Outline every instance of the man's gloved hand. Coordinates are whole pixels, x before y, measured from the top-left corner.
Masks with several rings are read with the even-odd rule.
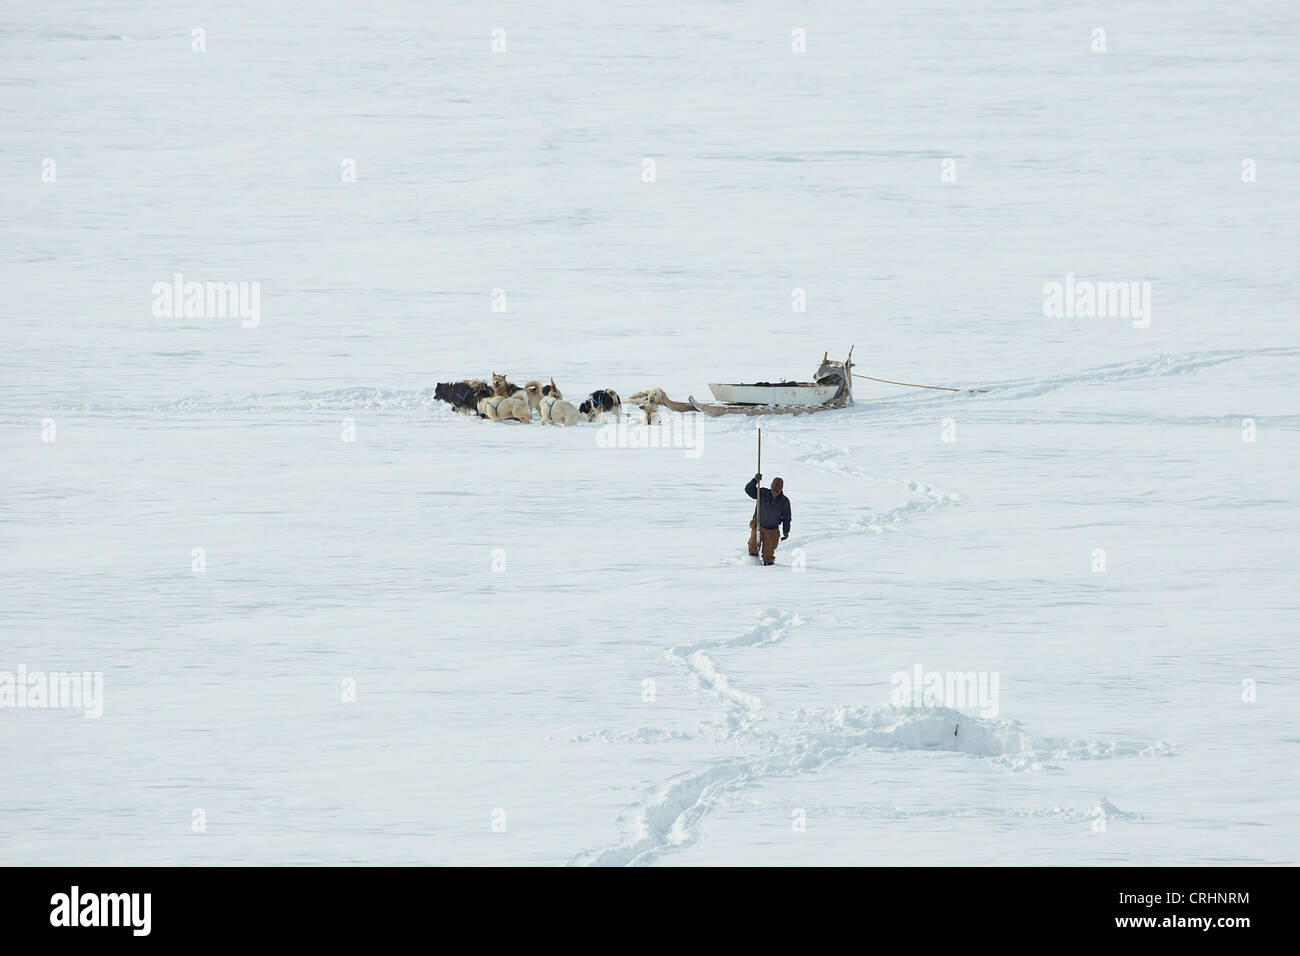
[[[781,536],[781,540],[787,540],[789,536],[788,533]]]
[[[755,481],[761,481],[761,473],[755,473],[757,474],[753,477]]]

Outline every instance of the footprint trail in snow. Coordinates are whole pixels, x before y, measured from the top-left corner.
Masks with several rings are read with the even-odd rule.
[[[757,625],[729,640],[704,641],[675,647],[668,653],[692,674],[701,689],[724,706],[723,737],[753,749],[750,755],[723,759],[670,778],[631,810],[630,835],[618,843],[580,853],[570,862],[575,865],[646,865],[694,843],[707,814],[740,789],[762,781],[816,771],[861,750],[949,752],[958,758],[985,760],[1012,773],[1033,770],[1061,772],[1060,762],[1172,754],[1172,748],[1164,742],[1105,741],[1035,736],[1016,720],[982,718],[944,707],[899,707],[891,704],[795,710],[791,715],[790,729],[783,733],[762,729],[764,704],[759,697],[734,685],[719,668],[710,651],[771,646],[780,642],[803,621],[796,613],[772,609],[765,612]],[[1058,808],[1046,815],[1063,820],[1093,819],[1099,811],[1095,808]],[[1103,802],[1109,819],[1142,819]],[[1019,811],[1020,816],[1042,815],[1035,811]]]

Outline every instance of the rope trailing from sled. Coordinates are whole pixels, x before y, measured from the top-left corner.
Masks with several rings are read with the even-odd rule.
[[[864,378],[872,381],[908,387],[913,387],[938,390],[944,390],[956,392],[964,391],[959,388],[922,385],[911,383],[906,383],[876,378],[869,376],[859,374],[854,377]],[[987,393],[988,390],[978,389],[963,389],[969,392]]]

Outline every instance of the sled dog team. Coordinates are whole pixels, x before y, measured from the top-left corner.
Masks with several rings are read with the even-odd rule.
[[[491,383],[476,379],[449,383],[437,383],[434,398],[448,403],[457,411],[495,421],[515,420],[525,423],[532,422],[534,412],[538,413],[542,424],[562,424],[568,427],[583,421],[594,421],[603,423],[607,414],[619,415],[622,404],[618,394],[611,389],[595,391],[577,406],[566,400],[552,378],[546,386],[535,380],[529,381],[521,388],[508,381],[506,376],[493,373]]]

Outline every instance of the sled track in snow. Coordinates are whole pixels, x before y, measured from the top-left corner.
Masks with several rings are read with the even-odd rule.
[[[1044,376],[1040,378],[1015,380],[1004,382],[976,382],[968,387],[984,389],[987,395],[939,392],[910,395],[902,392],[896,397],[860,401],[848,409],[848,413],[877,415],[885,411],[894,419],[915,411],[930,412],[934,408],[955,407],[954,400],[974,400],[982,405],[993,401],[1032,399],[1069,387],[1113,384],[1152,378],[1190,375],[1225,364],[1244,360],[1300,357],[1300,348],[1290,347],[1235,350],[1219,350],[1172,355],[1161,354],[1130,361]]]
[[[768,739],[769,735],[757,727],[763,706],[761,698],[734,687],[709,655],[707,651],[738,647],[757,647],[775,644],[783,640],[791,629],[803,623],[801,618],[795,613],[773,609],[766,612],[761,622],[738,637],[727,640],[703,641],[675,647],[668,653],[690,672],[698,686],[720,698],[728,709],[725,720],[725,736],[732,738]]]
[[[696,839],[698,823],[722,794],[743,784],[753,769],[753,761],[741,758],[712,764],[703,769],[676,776],[636,808],[632,838],[617,845],[579,855],[572,862],[579,865],[624,866],[649,864],[666,852],[686,847]],[[754,743],[766,749],[776,746],[778,737],[757,727],[763,706],[761,699],[732,686],[707,652],[725,648],[766,646],[781,642],[792,628],[802,623],[797,614],[773,609],[766,612],[758,624],[734,638],[693,642],[671,648],[669,656],[686,669],[700,688],[724,704],[723,735],[728,739]]]
[[[1042,820],[1069,823],[1091,822],[1101,819],[1109,822],[1120,821],[1145,821],[1145,815],[1121,810],[1103,796],[1095,804],[1084,806],[1039,808],[975,806],[950,808],[908,809],[892,805],[879,805],[849,808],[834,806],[811,806],[803,808],[809,817],[848,818],[871,820],[897,820],[982,818],[996,820]]]
[[[1157,355],[1137,360],[1092,368],[1073,373],[1063,373],[1034,380],[1023,380],[985,386],[993,397],[1021,399],[1037,397],[1069,386],[1113,383],[1155,377],[1182,376],[1240,360],[1259,358],[1300,356],[1300,348],[1277,347],[1273,348],[1238,350],[1221,350],[1173,355]]]
[[[844,477],[863,482],[880,482],[902,486],[914,496],[910,501],[882,512],[867,511],[852,520],[845,526],[808,537],[792,539],[793,546],[804,548],[826,541],[858,534],[879,534],[896,528],[901,521],[934,511],[945,506],[960,504],[960,495],[944,492],[923,481],[901,478],[882,478],[871,475],[841,460],[849,454],[847,449],[828,442],[811,440],[777,432],[773,437],[775,441],[811,450],[798,459],[800,463],[815,466]]]
[[[891,704],[798,710],[791,714],[792,728],[784,734],[762,729],[763,702],[730,682],[708,652],[778,644],[803,620],[795,613],[770,608],[756,625],[733,639],[697,642],[672,648],[669,655],[689,671],[701,689],[724,705],[723,734],[729,741],[749,746],[751,755],[724,759],[670,778],[632,809],[631,833],[619,843],[577,854],[570,865],[619,866],[648,865],[695,842],[705,817],[736,791],[761,781],[817,771],[862,750],[942,752],[969,759],[984,759],[1013,773],[1033,770],[1060,772],[1059,762],[1133,756],[1162,756],[1174,752],[1164,741],[1097,741],[1033,736],[1017,720],[984,718],[943,707],[898,707]],[[1104,799],[1092,808],[1057,808],[1051,811],[1023,811],[1020,816],[1043,816],[1070,821],[1090,820],[1100,815],[1113,820],[1141,820],[1141,816],[1120,811]],[[916,815],[894,809],[889,815]]]

